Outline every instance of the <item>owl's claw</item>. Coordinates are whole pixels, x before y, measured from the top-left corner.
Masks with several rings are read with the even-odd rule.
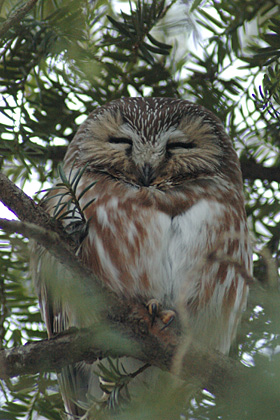
[[[153,325],[156,317],[159,313],[159,302],[155,299],[150,299],[146,305],[148,311],[152,317],[151,324],[152,327]]]
[[[162,329],[162,330],[169,326],[173,321],[174,320],[176,315],[174,311],[172,310],[161,310],[160,308],[160,304],[157,299],[150,299],[146,305],[148,311],[152,318],[151,322],[151,326],[153,326],[156,317],[158,316],[163,323],[165,324]]]
[[[175,312],[172,310],[163,310],[165,311],[161,311],[160,316],[161,320],[165,325],[160,329],[162,330],[169,326],[174,320],[176,316]]]

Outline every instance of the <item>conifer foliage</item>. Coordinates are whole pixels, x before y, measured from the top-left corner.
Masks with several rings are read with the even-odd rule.
[[[17,193],[8,193],[5,177],[28,192],[36,179],[37,191],[48,189],[59,175],[70,203],[75,203],[75,179],[66,179],[59,164],[79,125],[95,107],[122,96],[151,96],[180,97],[203,105],[219,116],[233,140],[241,161],[248,214],[254,247],[254,283],[251,287],[249,302],[231,358],[248,367],[246,384],[237,382],[236,388],[241,389],[235,404],[229,394],[216,396],[214,390],[204,390],[191,383],[174,383],[164,372],[158,377],[157,384],[149,389],[139,388],[139,401],[126,400],[119,403],[119,391],[129,380],[117,359],[110,359],[110,366],[104,369],[104,383],[118,383],[106,407],[95,405],[87,418],[150,419],[278,419],[280,407],[279,309],[280,205],[280,8],[278,0],[193,0],[139,0],[127,2],[104,0],[0,0],[0,169],[3,176],[0,181],[0,198],[16,215],[20,213]],[[0,222],[0,282],[0,342],[2,351],[46,338],[45,328],[42,322],[28,267],[29,255],[27,235]],[[52,372],[27,373],[19,376],[0,374],[0,419],[63,419],[64,409],[58,389],[54,366]],[[78,224],[83,222],[83,209],[78,209]],[[43,194],[34,193],[33,199],[37,203]]]

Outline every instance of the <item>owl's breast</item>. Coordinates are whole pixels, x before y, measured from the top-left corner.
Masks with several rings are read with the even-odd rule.
[[[135,202],[121,199],[112,195],[107,201],[97,200],[89,210],[88,215],[91,219],[88,235],[83,244],[83,253],[87,263],[98,277],[120,295],[149,297],[152,293],[151,289],[160,289],[159,281],[162,276],[159,271],[162,267],[162,248],[171,224],[171,217],[151,207],[140,206]]]
[[[107,188],[98,193],[95,200],[85,211],[86,218],[91,220],[88,235],[84,241],[82,248],[83,258],[100,280],[107,284],[117,293],[128,296],[141,296],[145,299],[154,298],[161,300],[168,300],[170,304],[179,299],[181,287],[185,283],[197,260],[204,253],[209,241],[209,225],[212,229],[223,206],[215,203],[210,204],[205,200],[201,200],[179,215],[174,217],[163,211],[159,210],[156,201],[142,195],[139,201],[139,195],[124,191],[119,192],[117,188],[109,192]]]

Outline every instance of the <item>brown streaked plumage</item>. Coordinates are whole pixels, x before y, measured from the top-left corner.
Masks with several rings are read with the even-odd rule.
[[[77,197],[92,182],[97,181],[80,199],[81,208],[94,199],[84,212],[85,219],[90,220],[87,234],[79,248],[80,255],[86,264],[100,280],[121,297],[136,298],[144,302],[155,299],[165,308],[171,308],[188,318],[188,334],[206,345],[227,354],[234,338],[240,315],[246,304],[248,288],[244,272],[251,273],[251,254],[242,188],[242,180],[239,162],[231,142],[218,118],[205,108],[184,100],[167,98],[124,98],[110,103],[95,110],[81,126],[70,145],[64,160],[64,169],[66,174],[87,166],[78,187]],[[65,370],[61,378],[61,383],[67,410],[73,414],[79,415],[83,412],[74,404],[73,399],[86,400],[86,394],[95,393],[98,380],[89,365],[81,364]],[[34,274],[43,314],[50,336],[55,332],[77,324],[68,305],[56,301],[48,291],[46,279],[37,262]],[[48,205],[49,213],[59,198],[53,198]],[[42,261],[47,256],[43,251],[43,256],[37,259]]]

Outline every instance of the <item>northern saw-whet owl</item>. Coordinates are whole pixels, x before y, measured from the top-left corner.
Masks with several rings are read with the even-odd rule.
[[[65,175],[86,167],[77,189],[77,196],[91,184],[96,181],[80,199],[81,208],[91,201],[84,211],[84,217],[88,224],[88,230],[79,247],[79,255],[84,262],[100,280],[120,297],[147,302],[154,298],[162,307],[173,309],[178,315],[183,308],[188,318],[188,331],[190,336],[211,348],[227,353],[234,338],[241,313],[246,305],[248,287],[244,273],[251,273],[251,254],[242,188],[242,178],[239,162],[231,141],[218,118],[205,108],[185,100],[166,98],[137,98],[115,100],[93,111],[81,126],[68,148],[64,161]],[[71,315],[71,308],[53,297],[53,293],[49,293],[45,277],[48,270],[40,271],[46,250],[38,254],[34,270],[35,281],[40,300],[42,312],[50,336],[73,325],[79,326]],[[62,391],[68,412],[78,416],[82,412],[73,400],[85,400],[85,395],[90,393],[91,384],[98,382],[91,366],[82,363],[70,367],[61,375]],[[47,210],[52,214],[59,197],[55,197],[48,201]],[[71,222],[65,219],[63,223],[67,226]]]

